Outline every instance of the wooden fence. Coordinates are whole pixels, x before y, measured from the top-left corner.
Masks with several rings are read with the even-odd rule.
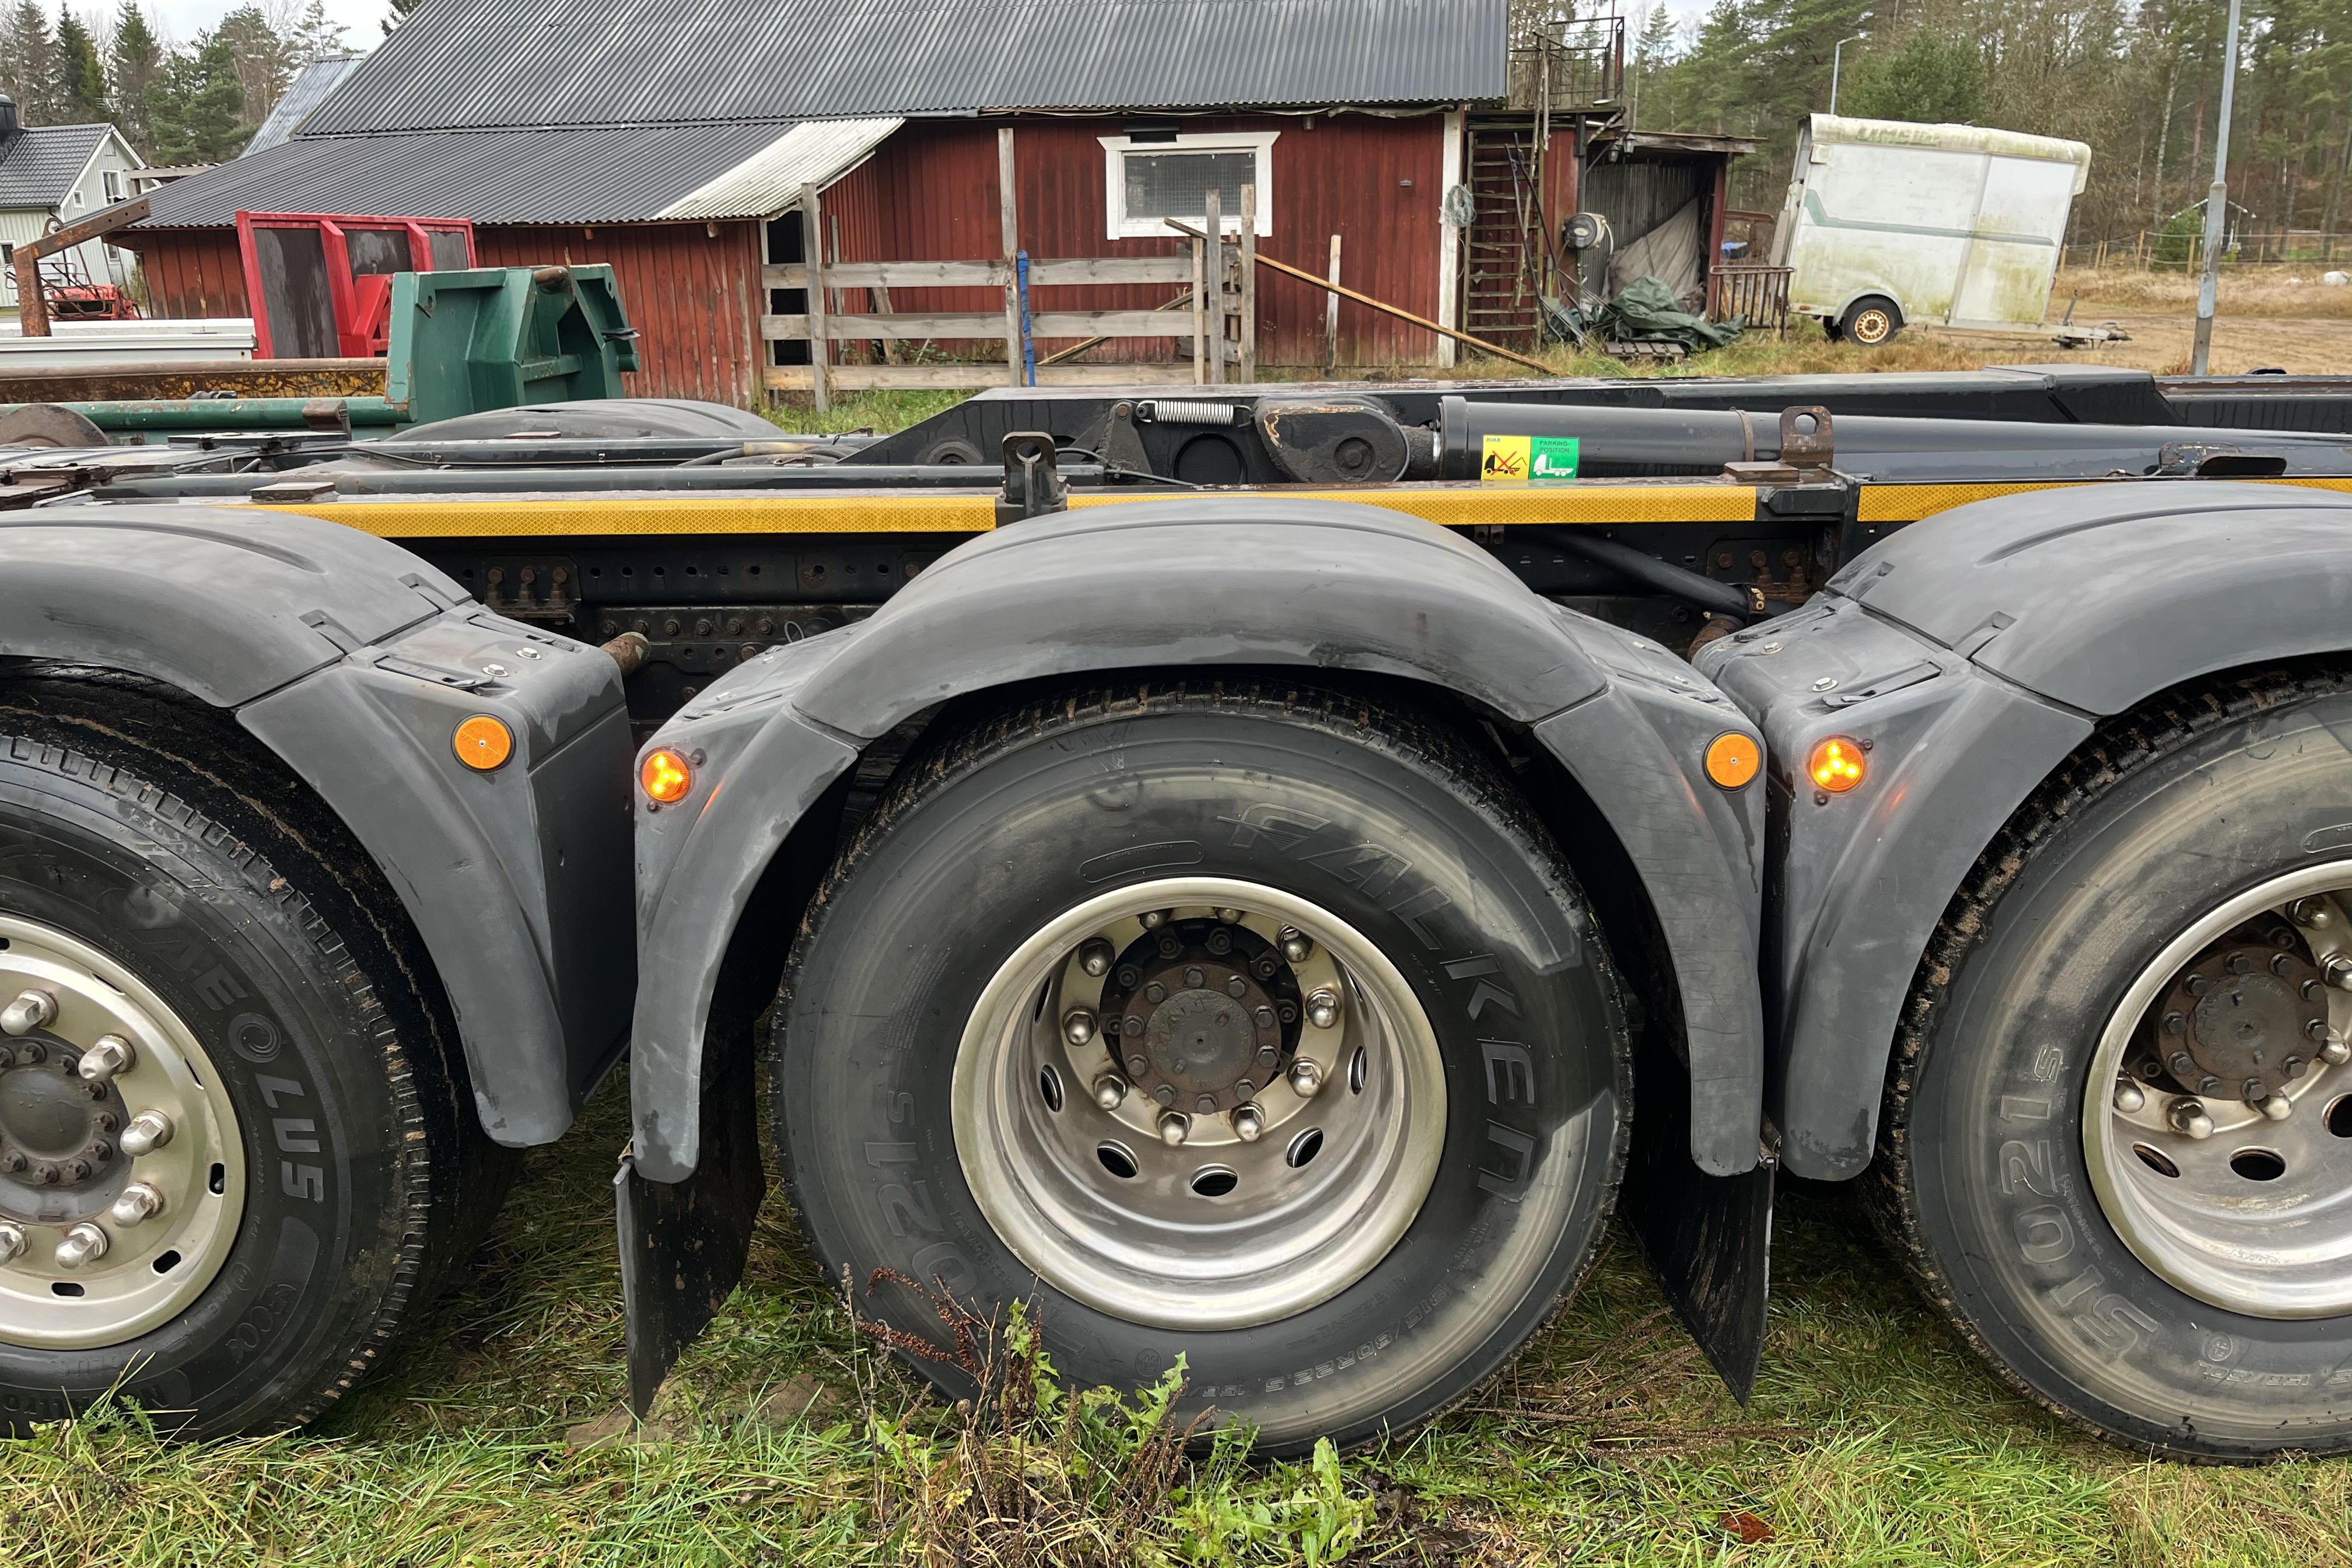
[[[819,237],[825,233],[818,189],[803,185],[800,205],[809,261],[763,268],[764,289],[805,291],[807,310],[798,314],[767,313],[761,320],[763,342],[803,342],[809,347],[807,365],[767,365],[763,374],[768,390],[810,393],[818,410],[826,409],[834,393],[875,388],[954,388],[1030,384],[1034,344],[1044,340],[1082,340],[1058,354],[1035,356],[1035,385],[1250,383],[1255,379],[1257,310],[1254,190],[1244,186],[1239,237],[1212,245],[1194,238],[1187,255],[1141,258],[1029,258],[1026,320],[1015,258],[1021,251],[1012,175],[1012,131],[999,139],[1003,256],[990,259],[825,263]],[[1181,286],[1185,293],[1160,309],[1065,310],[1038,308],[1039,290],[1108,285]],[[894,343],[1001,342],[1003,357],[856,364],[838,363],[836,344],[877,342],[887,363]],[[896,311],[890,306],[892,289],[944,288],[1002,289],[1003,309],[984,312]],[[1066,362],[1101,341],[1171,338],[1189,346],[1190,363],[1077,364]],[[841,309],[842,293],[867,289],[875,309],[854,312]],[[1217,192],[1210,193],[1207,234],[1221,228]]]
[[[1706,313],[1709,319],[1720,321],[1740,317],[1751,330],[1787,331],[1791,268],[1745,265],[1716,266],[1710,272]]]

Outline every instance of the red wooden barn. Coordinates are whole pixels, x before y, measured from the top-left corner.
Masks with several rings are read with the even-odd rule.
[[[158,315],[247,315],[232,223],[238,210],[471,218],[484,265],[610,262],[644,341],[640,394],[752,403],[767,389],[806,383],[807,340],[776,341],[808,308],[801,279],[803,189],[820,190],[824,263],[1004,260],[1000,132],[1012,130],[1016,247],[1036,258],[1188,257],[1163,220],[1201,221],[1212,186],[1234,233],[1243,185],[1255,187],[1259,253],[1322,275],[1337,235],[1348,286],[1422,316],[1499,334],[1534,324],[1528,257],[1575,206],[1584,124],[1572,98],[1613,99],[1622,32],[1575,58],[1511,47],[1507,0],[422,0],[410,18],[278,145],[155,192],[152,217],[124,237],[141,254]],[[1326,352],[1326,293],[1270,278],[1256,297],[1258,360],[1268,366],[1320,364]],[[1340,310],[1339,363],[1359,366],[1451,363],[1451,343],[1398,320],[1350,304]],[[823,302],[832,313],[1004,312],[1001,289],[836,287]],[[1039,313],[1153,310],[1185,293],[1157,274],[1153,282],[1040,285],[1030,303]],[[1121,374],[1119,359],[1190,355],[1171,336],[1109,342],[1040,380]],[[923,355],[1004,360],[1000,341],[934,342]],[[1549,95],[1514,113],[1533,68]],[[878,344],[833,345],[877,361]]]

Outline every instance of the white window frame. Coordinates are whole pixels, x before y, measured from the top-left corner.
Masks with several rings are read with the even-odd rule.
[[[118,203],[124,199],[124,184],[121,171],[107,168],[101,172],[102,186],[106,199],[109,204]]]
[[[1272,150],[1281,132],[1181,134],[1170,139],[1138,140],[1126,136],[1097,137],[1105,151],[1108,238],[1170,238],[1177,236],[1159,216],[1129,217],[1125,209],[1125,158],[1129,152],[1146,154],[1251,152],[1255,155],[1255,235],[1261,238],[1273,236]],[[1221,213],[1221,226],[1229,236],[1240,233],[1240,213]]]

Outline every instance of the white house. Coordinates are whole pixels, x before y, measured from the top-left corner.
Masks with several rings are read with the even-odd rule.
[[[135,194],[134,174],[145,163],[114,127],[107,124],[28,127],[20,124],[14,100],[0,93],[0,307],[12,308],[17,303],[13,264],[15,247],[40,237],[55,223],[68,224]],[[125,282],[137,264],[136,254],[94,240],[66,253],[77,273],[93,282]]]

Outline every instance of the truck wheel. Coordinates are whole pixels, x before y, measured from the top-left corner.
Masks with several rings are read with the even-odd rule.
[[[480,1232],[512,1167],[460,1119],[462,1075],[425,962],[367,857],[281,767],[208,709],[121,677],[20,679],[0,686],[0,1431],[62,1418],[115,1389],[182,1436],[210,1436],[308,1420],[362,1376],[453,1254]]]
[[[1869,296],[1858,300],[1845,311],[1832,335],[1866,347],[1874,347],[1890,341],[1900,331],[1903,322],[1900,310],[1892,300],[1879,296]]]
[[[1033,1302],[1055,1365],[1076,1384],[1145,1385],[1183,1358],[1187,1412],[1255,1424],[1268,1452],[1370,1439],[1417,1424],[1474,1391],[1548,1318],[1591,1263],[1624,1162],[1630,1089],[1628,1033],[1608,952],[1549,837],[1481,754],[1428,717],[1353,697],[1268,685],[1201,686],[1043,702],[965,732],[910,766],[833,869],[799,935],[776,1019],[775,1116],[805,1235],[829,1271],[888,1269],[996,1318],[1016,1299]],[[934,1307],[885,1282],[870,1308],[902,1334],[939,1336]],[[956,1367],[919,1362],[943,1386],[969,1391]]]
[[[2062,1415],[2129,1444],[2190,1458],[2247,1461],[2284,1449],[2336,1454],[2352,1448],[2352,837],[2342,787],[2352,707],[2343,677],[2276,676],[2221,684],[2105,729],[2020,814],[1983,857],[1929,951],[1899,1041],[1879,1143],[1885,1213],[1927,1294],[2013,1384]]]

